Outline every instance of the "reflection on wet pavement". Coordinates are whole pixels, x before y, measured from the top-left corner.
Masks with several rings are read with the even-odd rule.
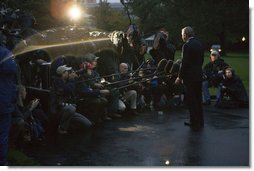
[[[249,166],[249,109],[221,110],[211,107],[204,108],[205,118],[205,128],[199,132],[193,132],[182,123],[189,118],[185,109],[171,109],[163,114],[163,118],[159,118],[157,112],[145,112],[135,117],[118,119],[105,123],[99,127],[84,133],[63,136],[57,135],[53,141],[49,143],[46,147],[27,150],[27,153],[43,165],[93,166]]]

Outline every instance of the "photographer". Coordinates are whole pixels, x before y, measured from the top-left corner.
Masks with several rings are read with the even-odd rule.
[[[104,120],[110,120],[112,119],[106,115],[107,110],[108,100],[103,96],[108,96],[110,93],[110,91],[105,89],[100,89],[98,86],[96,89],[95,85],[93,88],[89,83],[94,80],[92,76],[91,78],[93,67],[90,63],[84,62],[81,66],[84,70],[80,74],[79,79],[80,77],[80,80],[77,84],[77,94],[79,101],[78,99],[77,109],[80,113],[85,114],[90,120],[96,124],[97,123],[101,123],[103,119]]]
[[[224,73],[222,83],[222,87],[220,100],[217,105],[217,107],[230,107],[230,103],[231,104],[231,107],[248,107],[249,105],[249,99],[245,88],[243,84],[241,78],[240,80],[239,76],[235,75],[234,70],[230,67],[228,67],[224,69]],[[230,102],[229,101],[225,102],[228,104],[223,103],[224,101],[223,97],[226,97],[224,96],[228,96],[230,100]]]
[[[29,101],[27,105],[25,104],[27,99],[26,98],[27,94],[26,89],[23,85],[19,86],[19,94],[15,112],[12,113],[12,124],[10,136],[10,140],[11,144],[16,145],[20,145],[20,143],[24,140],[28,141],[35,140],[39,140],[43,137],[45,132],[45,128],[47,124],[48,118],[47,114],[40,108],[40,100],[36,98],[30,101]]]
[[[203,104],[206,105],[210,105],[211,103],[209,89],[209,87],[215,87],[217,88],[216,99],[218,101],[220,96],[221,88],[220,81],[222,77],[223,71],[224,68],[228,66],[228,64],[224,62],[224,60],[220,58],[219,57],[219,53],[216,51],[212,51],[210,55],[210,62],[204,66],[203,71],[203,80],[202,84],[203,98]]]
[[[67,131],[72,130],[81,129],[85,129],[91,127],[92,123],[84,116],[76,112],[75,101],[76,81],[77,75],[74,71],[73,72],[71,67],[68,67],[65,65],[61,66],[59,66],[56,71],[57,76],[53,81],[53,90],[55,97],[55,102],[58,107],[57,111],[58,111],[59,126],[58,127],[58,133],[63,134],[67,133]]]
[[[97,64],[97,60],[100,58],[96,56],[93,54],[89,53],[84,56],[84,58],[87,64],[88,63],[90,67],[88,68],[87,69],[88,74],[87,74],[85,79],[89,79],[91,81],[86,81],[88,82],[88,86],[95,90],[100,90],[100,93],[101,97],[99,98],[103,98],[107,100],[108,106],[108,113],[109,117],[107,116],[106,115],[104,119],[109,120],[109,118],[114,117],[119,118],[122,116],[116,112],[118,112],[117,103],[118,105],[119,93],[118,91],[111,91],[107,88],[101,83],[101,78],[99,74],[96,70]]]

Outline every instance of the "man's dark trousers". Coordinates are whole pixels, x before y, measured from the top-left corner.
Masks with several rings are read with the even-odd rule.
[[[11,122],[11,114],[7,113],[9,114],[1,114],[0,112],[0,166],[2,166],[6,164],[7,162],[6,158],[7,160],[8,146],[8,139],[9,133]]]
[[[184,83],[186,87],[186,98],[188,107],[190,114],[190,122],[191,126],[195,129],[199,129],[203,127],[204,127],[204,122],[202,104],[202,81],[198,81],[194,82],[190,82]]]

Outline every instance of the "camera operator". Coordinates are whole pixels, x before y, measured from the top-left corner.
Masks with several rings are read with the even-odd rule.
[[[89,53],[84,56],[85,61],[91,65],[90,69],[88,69],[89,74],[88,74],[86,79],[90,79],[90,81],[88,81],[88,85],[93,89],[99,89],[104,97],[109,101],[108,106],[109,113],[109,117],[114,117],[119,118],[122,116],[116,112],[118,112],[118,107],[119,92],[117,91],[109,91],[109,89],[105,88],[103,84],[101,82],[101,78],[99,74],[96,70],[97,64],[97,60],[100,58],[96,56],[93,54]],[[108,120],[108,118],[106,117],[107,119],[105,120]]]
[[[243,84],[241,79],[235,74],[234,70],[230,67],[226,67],[224,70],[224,73],[222,81],[221,99],[217,105],[217,107],[223,107],[223,98],[224,96],[228,96],[230,99],[233,105],[232,107],[248,107],[249,105],[249,99],[245,88]],[[230,106],[230,104],[225,104],[226,106]],[[228,101],[227,103],[229,103]]]
[[[219,57],[219,53],[216,51],[212,51],[210,55],[210,62],[204,66],[203,71],[203,80],[202,84],[203,98],[203,104],[206,105],[210,105],[211,103],[209,89],[209,87],[215,87],[217,88],[216,99],[218,101],[220,96],[221,88],[220,81],[222,77],[223,71],[224,68],[228,66],[228,64],[224,62],[224,60],[220,58]]]
[[[83,72],[78,73],[80,74],[79,78],[80,80],[77,85],[77,95],[79,99],[78,101],[77,110],[81,113],[86,115],[90,120],[96,124],[101,122],[104,120],[111,120],[111,119],[107,114],[107,110],[108,100],[104,97],[109,95],[111,91],[104,89],[96,88],[96,86],[92,87],[89,83],[94,81],[93,77],[91,77],[93,69],[93,67],[90,63],[84,62],[85,63],[81,64],[81,70],[80,68],[81,72],[83,67]]]
[[[58,105],[58,110],[57,108],[59,122],[58,133],[62,134],[67,133],[67,131],[71,129],[71,128],[75,130],[78,129],[85,129],[91,127],[92,123],[84,116],[79,113],[76,112],[75,102],[76,84],[77,83],[76,78],[78,77],[76,73],[73,71],[71,67],[68,67],[65,65],[61,66],[59,66],[56,71],[58,77],[53,80],[53,88],[55,95],[56,102]]]

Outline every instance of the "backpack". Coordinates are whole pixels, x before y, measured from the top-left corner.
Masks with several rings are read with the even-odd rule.
[[[42,126],[41,122],[37,119],[31,115],[30,121],[28,123],[28,128],[31,136],[31,140],[38,140],[43,137],[43,136],[45,132],[44,128]]]

